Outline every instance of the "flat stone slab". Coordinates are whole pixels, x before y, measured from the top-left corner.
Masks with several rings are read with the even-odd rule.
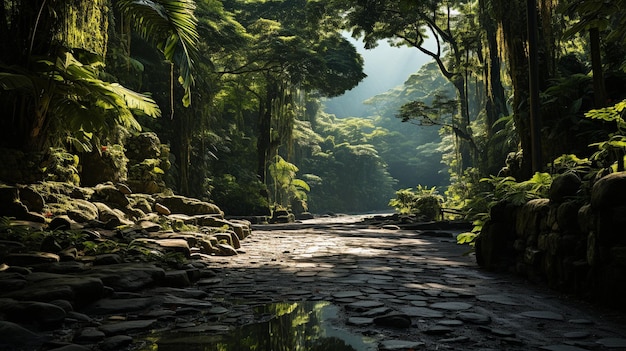
[[[129,312],[138,311],[144,309],[146,309],[156,302],[156,298],[144,297],[139,298],[117,299],[103,299],[96,302],[87,308],[83,312],[91,314],[111,314]]]
[[[449,302],[442,302],[434,303],[430,305],[430,308],[437,309],[439,309],[451,311],[460,311],[469,309],[473,307],[471,304],[462,302],[456,302],[453,301]]]
[[[512,306],[518,306],[522,304],[514,300],[509,296],[505,295],[493,294],[487,294],[485,295],[479,295],[475,297],[480,301],[495,303]]]
[[[347,310],[356,311],[363,311],[384,306],[384,303],[379,301],[371,300],[362,300],[364,301],[359,301],[348,304],[346,307]]]
[[[373,324],[374,320],[373,318],[361,317],[352,317],[348,318],[346,323],[350,325],[359,326],[363,326]]]
[[[413,317],[428,318],[442,318],[445,316],[442,312],[425,307],[405,307],[400,310],[409,316]]]
[[[332,294],[333,297],[338,298],[345,298],[358,297],[363,295],[363,293],[359,291],[340,291],[342,292],[337,292]]]
[[[489,316],[473,312],[462,312],[458,314],[456,318],[464,322],[480,325],[486,325],[491,323],[491,319]]]
[[[551,351],[589,351],[586,349],[570,345],[559,344],[555,345],[542,346],[539,348],[540,350]]]
[[[571,331],[573,332],[568,332],[562,335],[566,338],[571,339],[583,339],[587,338],[591,336],[591,333],[588,331]]]
[[[440,325],[436,325],[436,326],[431,327],[423,331],[425,334],[432,335],[444,335],[450,333],[454,331],[452,328]]]
[[[220,333],[224,332],[228,332],[231,328],[227,325],[217,324],[203,324],[201,325],[195,326],[178,329],[176,331],[187,333],[197,333],[216,332]]]
[[[622,349],[626,349],[626,339],[624,338],[605,338],[597,340],[597,343],[604,346],[604,347],[611,348]]]
[[[525,312],[522,312],[521,315],[527,317],[539,319],[551,320],[562,321],[564,320],[564,317],[560,314],[554,312],[548,311],[529,311]]]
[[[456,327],[461,326],[464,324],[463,321],[459,320],[455,320],[447,319],[445,320],[441,320],[437,321],[437,324],[450,327]]]
[[[412,349],[416,349],[424,345],[424,343],[419,341],[397,340],[384,340],[379,345],[379,351],[393,351],[400,350],[404,351]]]
[[[133,332],[145,330],[149,329],[153,325],[158,321],[154,319],[148,320],[141,320],[125,321],[114,323],[102,325],[97,328],[108,335],[114,335]]]

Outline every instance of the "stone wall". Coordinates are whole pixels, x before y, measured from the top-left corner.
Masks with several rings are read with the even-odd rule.
[[[617,172],[604,177],[591,186],[572,173],[563,174],[555,178],[548,198],[531,200],[522,206],[516,206],[506,203],[499,203],[491,209],[490,218],[484,226],[476,242],[476,255],[478,264],[488,269],[513,272],[527,277],[530,281],[544,283],[555,289],[626,309],[626,261],[626,172]]]

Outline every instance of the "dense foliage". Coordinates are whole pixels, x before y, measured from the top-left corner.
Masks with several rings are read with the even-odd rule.
[[[384,209],[397,190],[424,186],[445,188],[446,206],[464,209],[471,213],[484,213],[489,205],[482,194],[503,185],[513,192],[536,174],[543,174],[563,154],[588,162],[599,174],[624,169],[624,102],[626,95],[624,1],[542,0],[527,17],[525,1],[389,1],[279,0],[275,1],[213,0],[102,0],[92,1],[10,0],[0,6],[0,105],[4,113],[0,122],[0,147],[65,155],[76,183],[86,159],[103,156],[103,150],[125,150],[128,136],[151,130],[170,148],[164,157],[144,166],[176,192],[215,202],[230,214],[265,214],[272,208],[290,208],[297,212],[363,211]],[[355,87],[364,77],[362,57],[342,34],[346,31],[363,40],[365,47],[374,48],[381,39],[417,50],[434,60],[413,74],[403,86],[369,99],[367,115],[340,119],[324,111],[323,101]],[[537,41],[526,32],[527,19],[537,17],[536,26]],[[435,48],[425,46],[426,38],[434,39]]]

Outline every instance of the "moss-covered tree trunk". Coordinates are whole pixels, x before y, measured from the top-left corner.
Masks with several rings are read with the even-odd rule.
[[[27,150],[39,150],[47,146],[49,136],[48,132],[50,124],[48,109],[52,95],[50,89],[54,89],[54,84],[41,80],[42,76],[32,71],[34,60],[44,58],[55,60],[58,46],[72,49],[77,48],[102,56],[106,54],[108,38],[109,14],[111,6],[111,0],[76,0],[70,1],[17,0],[0,3],[0,62],[9,67],[19,67],[25,75],[39,79],[29,92],[14,90],[3,94],[0,100],[4,117],[0,122],[0,145]]]
[[[261,182],[265,184],[267,162],[271,146],[271,135],[272,113],[272,106],[275,100],[278,96],[278,86],[274,79],[268,77],[266,91],[264,99],[261,99],[259,105],[259,118],[257,144],[257,174]]]
[[[500,0],[493,2],[495,18],[502,32],[508,65],[508,72],[510,76],[513,88],[513,117],[522,152],[522,157],[519,174],[514,175],[520,180],[531,178],[531,157],[530,121],[528,99],[529,101],[529,70],[527,52],[526,14],[525,0]]]
[[[501,77],[501,69],[500,58],[498,54],[497,31],[496,23],[491,15],[489,8],[486,8],[485,0],[480,0],[480,22],[485,32],[485,39],[487,46],[484,60],[485,64],[484,77],[486,96],[485,110],[486,114],[486,128],[487,140],[491,141],[496,132],[503,127],[494,125],[497,120],[501,117],[510,114],[506,105],[506,100]],[[487,154],[484,160],[485,167],[484,168],[485,174],[497,174],[498,170],[504,166],[507,150],[499,145],[494,145],[490,142],[487,148]]]

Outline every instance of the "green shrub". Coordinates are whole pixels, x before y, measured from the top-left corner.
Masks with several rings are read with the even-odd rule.
[[[435,187],[430,188],[418,185],[414,191],[410,188],[398,190],[396,193],[396,198],[389,201],[389,205],[393,207],[401,214],[413,214],[419,216],[424,220],[432,220],[441,219],[441,214],[443,197],[439,195]]]

